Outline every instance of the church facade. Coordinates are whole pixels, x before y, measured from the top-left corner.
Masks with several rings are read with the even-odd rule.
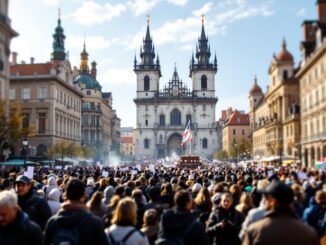
[[[176,154],[179,156],[190,154],[190,143],[181,146],[183,132],[190,120],[192,136],[191,154],[211,158],[217,147],[217,128],[215,116],[215,111],[217,100],[215,93],[215,77],[217,70],[217,63],[216,54],[213,62],[210,61],[211,53],[203,22],[200,36],[196,48],[196,54],[192,56],[189,67],[189,76],[192,81],[192,88],[188,88],[180,79],[176,67],[173,73],[172,77],[161,90],[160,83],[161,73],[159,57],[155,53],[155,48],[150,33],[149,22],[140,52],[141,61],[134,60],[134,71],[137,77],[137,86],[136,97],[134,100],[136,107],[137,124],[135,132],[137,136],[135,144],[135,155],[136,159],[157,159]]]

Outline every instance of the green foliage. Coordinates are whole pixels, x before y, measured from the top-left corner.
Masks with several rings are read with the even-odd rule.
[[[220,160],[224,160],[228,158],[228,152],[225,150],[220,150],[218,151],[214,154],[214,158]]]

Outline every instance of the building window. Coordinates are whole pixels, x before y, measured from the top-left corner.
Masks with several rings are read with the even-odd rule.
[[[205,137],[202,142],[202,145],[203,149],[207,149],[208,141]]]
[[[188,114],[186,116],[186,124],[188,124],[188,122],[191,122],[191,116],[192,115]]]
[[[286,71],[283,71],[283,79],[284,81],[288,79],[288,71],[284,70]]]
[[[236,129],[233,129],[233,135],[236,135]]]
[[[23,88],[22,100],[23,99],[30,99],[30,89],[28,88]]]
[[[10,89],[9,99],[15,99],[16,97],[16,90],[14,89]]]
[[[201,80],[201,90],[207,90],[207,79],[206,75],[202,75]]]
[[[148,126],[148,119],[145,120],[145,125]]]
[[[147,74],[144,78],[144,90],[147,91],[150,89],[150,80],[148,75]]]
[[[39,99],[45,99],[47,96],[47,88],[45,87],[39,87],[39,96],[38,94]]]
[[[59,100],[59,93],[57,88],[55,91],[55,97],[58,102]]]
[[[165,124],[165,115],[160,115],[160,120],[159,118],[160,126],[164,126]]]
[[[23,128],[28,128],[29,126],[29,114],[25,113],[23,114],[22,125]]]
[[[245,135],[245,129],[242,129],[242,135]]]
[[[46,127],[46,117],[45,113],[39,113],[39,133],[45,133]]]
[[[145,149],[149,149],[149,139],[145,138],[147,139],[144,139],[144,147]]]
[[[170,115],[170,124],[173,125],[181,125],[181,113],[178,109],[174,108],[176,109],[173,109]]]

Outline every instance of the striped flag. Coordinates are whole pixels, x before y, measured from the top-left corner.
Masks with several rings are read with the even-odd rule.
[[[181,146],[182,146],[188,141],[192,142],[192,134],[190,130],[190,120],[189,120],[186,128],[184,132],[182,137],[182,141]]]

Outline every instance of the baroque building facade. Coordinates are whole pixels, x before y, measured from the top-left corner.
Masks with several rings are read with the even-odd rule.
[[[17,36],[18,34],[12,29],[11,25],[11,21],[9,17],[8,16],[9,0],[1,0],[0,3],[0,99],[4,99],[4,98],[8,99],[9,91],[9,84],[10,64],[9,60],[10,50],[10,43],[12,38]]]
[[[189,76],[192,81],[192,90],[187,87],[180,79],[176,67],[170,80],[161,91],[160,86],[161,71],[159,57],[156,57],[154,45],[150,33],[149,22],[140,52],[140,63],[135,56],[134,65],[134,71],[137,77],[137,88],[135,101],[137,117],[135,133],[137,137],[135,145],[135,154],[137,159],[148,158],[162,158],[175,154],[180,155],[188,153],[190,150],[181,147],[182,135],[188,122],[190,121],[193,139],[191,147],[193,155],[205,156],[211,158],[217,147],[217,130],[215,116],[215,109],[217,101],[215,94],[215,75],[217,71],[217,65],[216,54],[213,62],[210,61],[211,53],[203,22],[201,32],[196,49],[196,58],[192,55],[189,68],[190,72]]]
[[[326,156],[326,43],[325,39],[326,33],[326,0],[318,0],[316,4],[317,7],[318,19],[314,20],[304,21],[302,25],[303,31],[303,39],[300,46],[302,60],[301,61],[300,69],[296,76],[300,83],[301,113],[301,147],[302,161],[305,166],[314,166],[316,161],[323,161]]]

